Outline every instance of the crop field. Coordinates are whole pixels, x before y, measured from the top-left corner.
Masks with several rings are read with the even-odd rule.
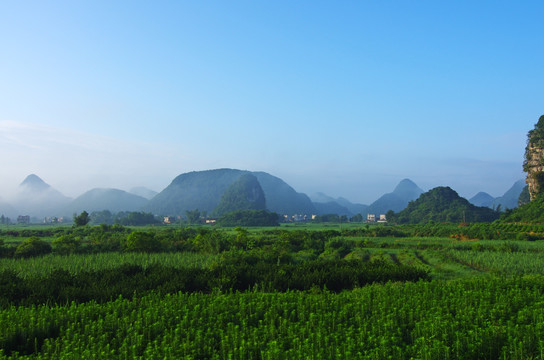
[[[0,359],[476,359],[544,359],[544,241],[518,240],[538,238],[541,228],[475,228],[482,239],[460,234],[458,227],[436,226],[432,229],[352,226],[320,226],[242,229],[88,227],[84,229],[64,228],[26,228],[0,233]],[[512,234],[511,239],[484,239],[500,232]],[[28,252],[29,244],[40,244],[43,253]]]

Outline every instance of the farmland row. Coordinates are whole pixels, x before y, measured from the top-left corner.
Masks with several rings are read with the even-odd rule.
[[[326,292],[312,293],[291,292],[283,293],[265,293],[257,292],[235,293],[151,295],[131,299],[119,298],[104,304],[90,303],[61,306],[12,307],[0,311],[0,359],[48,359],[52,358],[121,359],[161,359],[165,358],[208,359],[387,359],[483,359],[516,359],[541,358],[544,354],[544,277],[506,279],[477,278],[465,280],[377,284],[338,294]]]

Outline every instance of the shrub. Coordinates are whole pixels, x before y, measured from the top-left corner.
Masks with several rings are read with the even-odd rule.
[[[62,235],[52,241],[52,245],[56,253],[65,255],[68,254],[73,253],[77,251],[80,245],[80,241],[76,240],[73,236],[66,235]]]
[[[143,252],[155,252],[161,250],[162,245],[160,241],[155,238],[153,233],[146,232],[140,231],[135,231],[128,235],[126,240],[125,247],[126,251]]]
[[[34,236],[27,239],[17,246],[15,253],[15,257],[30,257],[44,255],[50,253],[52,250],[51,245],[47,242],[40,239]]]

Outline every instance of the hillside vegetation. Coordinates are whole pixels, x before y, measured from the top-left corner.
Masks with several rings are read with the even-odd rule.
[[[390,212],[387,215],[389,222],[395,222],[400,224],[433,222],[449,222],[453,223],[470,222],[490,222],[499,218],[499,213],[486,207],[479,207],[472,204],[467,200],[459,196],[457,192],[448,187],[437,187],[421,195],[417,200],[410,202],[406,208],[397,214]]]
[[[535,224],[540,224],[544,223],[544,194],[540,194],[531,201],[513,210],[506,211],[501,218],[501,221],[506,222],[520,223]]]
[[[186,211],[197,209],[212,214],[219,205],[227,189],[240,179],[242,175],[250,175],[256,178],[264,194],[267,210],[281,214],[314,214],[315,209],[310,199],[305,195],[297,192],[290,186],[282,180],[267,173],[261,172],[254,172],[232,169],[217,169],[213,170],[191,172],[180,175],[173,180],[171,184],[149,201],[145,209],[156,214],[171,215],[184,215]],[[230,208],[228,209],[219,209],[222,214],[228,210],[243,210]],[[222,206],[230,207],[224,200]],[[235,196],[239,202],[241,197]],[[238,190],[230,189],[236,193]],[[244,206],[249,205],[245,202]]]
[[[233,211],[250,210],[266,210],[266,204],[265,195],[256,177],[250,174],[243,174],[232,184],[224,192],[218,205],[215,209],[213,213],[214,216],[219,216]]]

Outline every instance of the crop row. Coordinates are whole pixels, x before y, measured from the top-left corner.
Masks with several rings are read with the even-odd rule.
[[[52,358],[121,359],[309,359],[412,359],[513,359],[544,358],[544,277],[512,279],[474,279],[458,281],[440,281],[375,285],[337,294],[328,292],[244,293],[184,294],[161,295],[157,293],[131,299],[121,298],[102,304],[93,302],[77,305],[55,306],[11,307],[0,311],[0,359],[48,359]]]

